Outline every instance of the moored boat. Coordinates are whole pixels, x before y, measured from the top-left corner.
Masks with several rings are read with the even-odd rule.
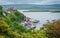
[[[40,21],[38,20],[35,20],[31,22],[35,23],[38,23]]]

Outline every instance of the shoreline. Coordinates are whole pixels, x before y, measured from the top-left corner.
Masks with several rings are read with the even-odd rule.
[[[60,13],[60,10],[19,10],[17,11],[24,12],[49,12],[56,13]]]

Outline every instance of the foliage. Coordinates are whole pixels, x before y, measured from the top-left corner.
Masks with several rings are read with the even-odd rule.
[[[15,11],[17,12],[14,12],[14,14],[17,18],[17,20],[21,22],[23,19],[24,21],[25,16],[21,13],[19,11]]]
[[[3,8],[4,7],[0,6],[0,18],[3,14]]]
[[[46,29],[48,34],[48,38],[60,38],[60,28],[59,30],[60,26],[60,20],[55,20],[51,23],[48,23],[44,25],[45,30]]]
[[[5,32],[9,31],[9,26],[6,24],[8,23],[6,23],[2,20],[0,20],[0,33],[7,33]]]
[[[0,13],[3,13],[5,12],[6,14],[8,14],[4,16],[1,14],[2,16],[0,18],[0,34],[1,36],[0,37],[5,38],[15,38],[15,36],[18,36],[23,33],[31,32],[31,31],[27,29],[27,28],[22,26],[20,22],[24,20],[25,16],[21,13],[17,11],[10,13],[6,12],[3,10],[4,12],[2,12],[2,11]],[[0,11],[1,9],[2,10],[2,7],[0,7]],[[15,33],[17,34],[14,34]]]

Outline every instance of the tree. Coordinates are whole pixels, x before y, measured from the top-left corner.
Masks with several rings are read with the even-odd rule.
[[[0,6],[0,18],[3,14],[3,8],[4,7]]]

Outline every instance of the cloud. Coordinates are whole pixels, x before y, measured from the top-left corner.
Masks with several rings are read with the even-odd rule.
[[[12,4],[13,4],[15,3],[5,0],[0,0],[0,5]]]
[[[38,4],[42,5],[51,4],[60,4],[60,0],[0,0],[0,5],[3,4]]]
[[[60,4],[60,0],[43,0],[38,2],[32,3],[34,4],[45,5],[56,4]]]
[[[44,0],[40,2],[41,6],[43,3],[43,5],[48,4],[46,5],[51,4],[60,4],[60,0]]]

